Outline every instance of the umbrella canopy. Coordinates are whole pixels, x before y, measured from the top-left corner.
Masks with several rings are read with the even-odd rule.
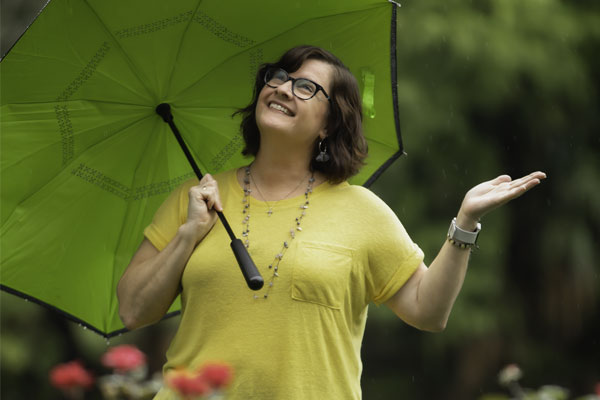
[[[50,306],[105,336],[112,336],[124,329],[117,312],[116,285],[141,240],[143,230],[167,195],[177,186],[194,175],[175,139],[154,109],[161,103],[170,104],[177,125],[202,171],[215,173],[249,163],[240,154],[243,142],[239,133],[239,119],[230,117],[235,110],[250,103],[255,75],[260,64],[278,59],[283,52],[296,45],[311,44],[325,48],[341,58],[359,80],[364,107],[364,129],[370,149],[366,165],[351,183],[369,185],[381,171],[402,153],[395,88],[395,4],[386,0],[363,0],[291,2],[271,1],[224,3],[217,0],[179,0],[175,2],[140,0],[52,0],[0,64],[1,94],[1,289]],[[179,310],[178,300],[169,311]]]

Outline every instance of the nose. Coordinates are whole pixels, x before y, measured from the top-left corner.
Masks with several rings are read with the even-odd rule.
[[[292,98],[293,97],[293,93],[292,88],[293,82],[292,80],[288,80],[288,81],[279,86],[275,89],[277,93],[282,95],[288,98]]]

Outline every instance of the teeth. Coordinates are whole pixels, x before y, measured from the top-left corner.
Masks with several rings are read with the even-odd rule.
[[[278,104],[274,103],[270,103],[269,107],[277,110],[281,111],[287,115],[290,115],[290,111],[286,108]]]

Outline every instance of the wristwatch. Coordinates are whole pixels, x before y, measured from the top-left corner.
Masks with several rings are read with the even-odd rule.
[[[460,247],[471,246],[475,245],[482,225],[478,222],[475,231],[466,231],[460,228],[456,224],[457,220],[455,216],[451,222],[448,232],[447,236],[451,243],[459,245]]]

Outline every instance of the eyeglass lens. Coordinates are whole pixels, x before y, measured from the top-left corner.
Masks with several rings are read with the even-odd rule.
[[[315,95],[317,88],[315,84],[311,81],[303,78],[295,79],[291,78],[285,70],[278,68],[280,69],[270,69],[265,76],[265,80],[266,84],[274,88],[284,84],[289,80],[293,80],[292,87],[292,91],[298,98],[307,100],[311,98]]]

